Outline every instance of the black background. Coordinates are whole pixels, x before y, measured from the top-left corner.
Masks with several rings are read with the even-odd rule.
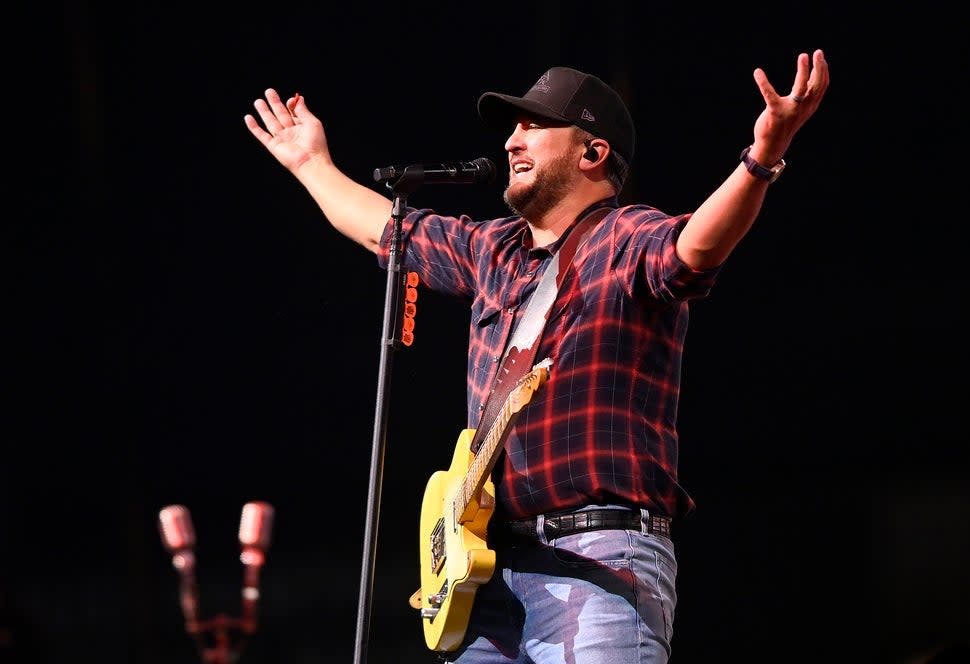
[[[240,663],[350,662],[355,652],[373,442],[386,276],[371,255],[333,231],[300,185],[251,136],[241,120],[267,86],[301,94],[324,122],[337,164],[361,183],[386,164],[490,158],[504,164],[503,135],[482,127],[474,103],[485,89],[522,94],[547,67],[562,64],[598,73],[626,96],[638,126],[637,158],[625,197],[677,213],[694,209],[734,167],[763,103],[750,73],[760,66],[783,95],[790,89],[797,52],[825,48],[833,82],[820,109],[797,137],[754,229],[734,253],[711,297],[692,308],[681,404],[681,478],[699,509],[676,528],[679,600],[672,662],[915,662],[970,635],[970,500],[966,423],[965,98],[967,55],[962,19],[929,3],[896,11],[841,2],[750,4],[493,2],[484,4],[411,2],[225,6],[154,2],[122,7],[75,2],[7,15],[5,261],[6,392],[0,514],[0,659],[21,662],[199,662],[182,622],[175,573],[156,529],[159,509],[178,502],[190,508],[198,538],[199,582],[204,615],[238,615],[241,574],[236,536],[243,503],[266,499],[276,508],[272,545],[262,576],[261,622]],[[422,291],[414,346],[392,353],[387,435],[379,468],[379,522],[365,660],[433,662],[407,598],[417,586],[417,530],[421,496],[429,474],[447,465],[463,423],[466,309]],[[409,203],[483,217],[505,214],[499,182],[492,187],[423,187]]]

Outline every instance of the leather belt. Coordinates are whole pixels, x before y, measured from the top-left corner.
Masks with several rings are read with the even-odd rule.
[[[599,509],[597,510],[588,510],[556,515],[546,515],[544,519],[543,531],[547,539],[583,532],[606,529],[625,529],[642,531],[641,512],[623,509]],[[537,538],[537,517],[506,522],[508,533],[522,537]],[[646,521],[647,533],[670,538],[671,530],[671,520],[666,517],[650,515]]]

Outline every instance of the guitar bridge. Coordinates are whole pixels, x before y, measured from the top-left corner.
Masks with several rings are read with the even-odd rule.
[[[441,570],[445,561],[444,520],[439,518],[430,536],[431,568],[434,574],[438,574]]]
[[[439,612],[441,607],[448,595],[448,582],[446,579],[439,592],[428,596],[428,600],[429,606],[421,609],[421,617],[432,622]]]

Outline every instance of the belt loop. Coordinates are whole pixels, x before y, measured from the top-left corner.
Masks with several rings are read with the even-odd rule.
[[[641,534],[647,535],[650,534],[650,516],[649,511],[645,508],[641,507],[640,509],[641,519],[640,524],[641,530]]]
[[[543,544],[548,544],[548,539],[546,535],[544,527],[545,525],[545,514],[541,513],[536,517],[536,535],[539,541]]]

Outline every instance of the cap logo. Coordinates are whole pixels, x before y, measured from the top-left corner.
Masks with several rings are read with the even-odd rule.
[[[542,75],[538,80],[533,87],[537,91],[539,91],[548,93],[550,90],[549,80],[549,76],[548,72]]]
[[[595,117],[588,109],[584,108],[581,114],[581,119],[585,121],[591,122],[595,122]]]

